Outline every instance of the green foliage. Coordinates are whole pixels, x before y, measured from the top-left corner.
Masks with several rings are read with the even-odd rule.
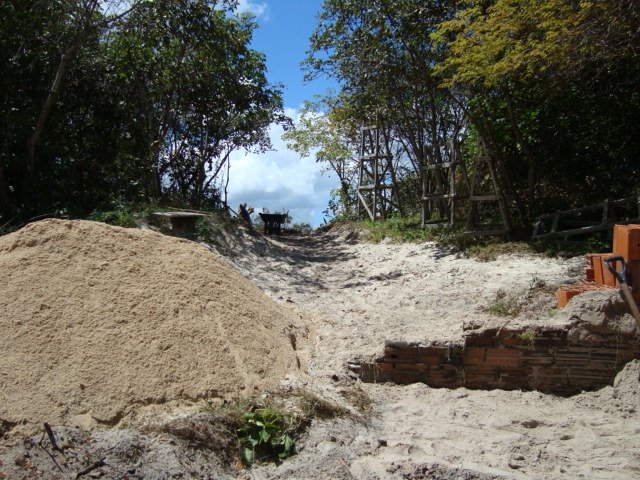
[[[89,220],[102,222],[117,226],[128,228],[133,228],[138,226],[141,219],[149,219],[152,213],[158,210],[157,205],[151,204],[145,204],[139,205],[120,201],[115,203],[112,209],[104,210],[97,210],[91,213],[88,217]]]
[[[518,338],[523,341],[526,345],[533,345],[535,342],[536,337],[538,336],[538,332],[533,328],[529,328],[517,334],[517,338]]]
[[[268,407],[263,407],[244,414],[242,418],[243,425],[236,432],[240,444],[242,460],[247,465],[263,461],[274,461],[278,462],[286,459],[295,453],[295,443],[292,436],[297,425],[295,417]]]
[[[132,228],[136,226],[135,220],[130,210],[126,209],[119,209],[110,211],[94,212],[89,216],[89,220],[107,223],[112,225],[129,228]]]
[[[503,85],[506,79],[524,79],[545,76],[550,72],[556,76],[559,71],[570,74],[569,69],[580,69],[595,57],[606,62],[614,61],[628,54],[636,41],[634,31],[640,18],[640,12],[634,2],[627,0],[590,0],[578,2],[571,0],[498,0],[488,3],[472,3],[458,11],[452,19],[441,23],[433,38],[448,48],[446,58],[435,70],[448,73],[445,84],[482,85],[489,88]]]
[[[573,256],[584,255],[588,253],[602,253],[611,252],[612,248],[612,242],[595,235],[582,240],[549,240],[539,241],[531,243],[531,248],[540,253],[550,256],[564,255],[562,256]]]
[[[515,230],[528,234],[537,215],[630,195],[637,187],[640,165],[640,90],[636,87],[640,69],[637,32],[640,27],[640,8],[636,0],[498,0],[483,2],[396,0],[325,0],[316,29],[310,39],[310,54],[305,63],[308,77],[327,75],[339,80],[341,88],[324,111],[332,121],[332,130],[348,137],[362,123],[382,126],[398,170],[402,207],[412,216],[420,207],[419,197],[432,192],[442,178],[424,178],[424,165],[450,160],[449,144],[456,144],[469,169],[484,145],[497,168],[497,180],[503,191]],[[433,209],[436,216],[446,217],[448,207],[442,204]],[[343,198],[336,196],[331,209],[338,211]],[[431,184],[430,190],[421,192],[422,184]]]
[[[412,215],[419,209],[417,181],[426,164],[447,161],[447,143],[455,140],[467,123],[460,106],[451,96],[438,88],[433,69],[441,57],[441,51],[430,38],[430,34],[447,15],[454,2],[403,0],[325,0],[316,28],[310,39],[309,55],[304,64],[308,78],[323,75],[331,76],[340,82],[341,88],[326,104],[325,116],[332,129],[358,147],[357,129],[363,125],[378,125],[382,136],[383,152],[390,151],[401,186],[400,209]],[[330,208],[339,219],[352,217],[355,195],[343,185],[341,194],[335,196]],[[341,209],[339,205],[347,199],[351,201]],[[357,172],[357,165],[352,163],[350,171]],[[349,159],[343,154],[341,160]]]
[[[387,239],[398,242],[408,242],[433,241],[438,238],[437,233],[430,229],[423,229],[421,226],[421,219],[418,217],[396,217],[385,220],[377,221],[374,222],[369,220],[355,223],[368,231],[367,236],[365,238],[370,241],[377,243],[383,240]]]
[[[208,242],[212,241],[215,235],[215,230],[214,226],[210,220],[206,218],[198,218],[196,222],[195,229],[195,234],[198,239]]]
[[[328,419],[346,417],[361,421],[372,411],[371,399],[358,387],[342,389],[341,394],[351,406],[325,398],[310,390],[299,388],[289,388],[263,395],[260,400],[245,399],[230,403],[225,401],[221,404],[207,401],[203,409],[203,414],[194,421],[188,420],[170,426],[165,431],[203,447],[220,447],[227,458],[233,460],[240,458],[247,467],[255,463],[272,461],[278,463],[297,453],[295,444],[314,418]],[[234,446],[227,439],[232,437],[236,441]]]
[[[358,146],[356,128],[345,115],[336,98],[331,93],[312,102],[306,101],[300,113],[300,117],[292,128],[282,136],[287,142],[287,146],[297,152],[302,156],[309,156],[313,151],[317,161],[323,165],[323,171],[329,171],[336,174],[340,182],[340,187],[332,191],[328,207],[324,214],[336,219],[342,220],[352,218],[355,202],[355,186],[357,167]]]
[[[48,2],[9,0],[0,3],[0,118],[0,223],[15,217],[15,222],[51,210],[64,210],[81,217],[118,199],[136,204],[150,199],[176,201],[190,206],[219,208],[226,163],[231,150],[242,148],[260,151],[270,148],[268,128],[273,122],[287,124],[283,111],[281,87],[267,82],[265,56],[249,47],[256,24],[249,15],[235,15],[231,9],[236,1],[190,0],[132,1],[133,9],[117,21],[107,18],[106,1],[82,2],[75,0]],[[28,143],[59,73],[62,79],[38,143],[32,169],[26,160]],[[73,55],[62,52],[76,45]],[[113,221],[127,223],[115,214]]]
[[[442,23],[433,37],[447,54],[435,68],[442,86],[465,95],[468,99],[467,112],[477,131],[489,146],[493,157],[503,166],[502,179],[512,210],[522,226],[529,229],[534,215],[629,195],[637,185],[639,143],[637,126],[640,113],[637,103],[639,92],[635,85],[640,66],[637,54],[637,38],[632,34],[640,25],[640,10],[636,1],[628,0],[498,0],[490,2],[463,3],[450,19]]]
[[[357,215],[356,204],[356,186],[349,184],[332,190],[330,193],[330,198],[327,207],[323,213],[326,216],[337,221],[350,221],[355,220]]]
[[[498,241],[490,242],[485,241],[481,243],[472,244],[466,249],[466,253],[471,257],[483,262],[494,261],[501,255],[529,255],[537,253],[535,249],[531,244],[524,242],[506,242]]]

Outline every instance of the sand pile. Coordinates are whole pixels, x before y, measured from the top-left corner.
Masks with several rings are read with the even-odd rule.
[[[300,317],[269,299],[260,290],[201,246],[148,231],[118,228],[94,222],[48,220],[30,225],[19,232],[0,238],[0,333],[0,437],[17,424],[65,423],[77,415],[89,415],[99,422],[114,424],[133,407],[171,401],[246,395],[276,382],[298,366],[298,360],[287,331]]]

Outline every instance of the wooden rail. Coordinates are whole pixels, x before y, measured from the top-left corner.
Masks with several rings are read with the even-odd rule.
[[[540,240],[561,237],[567,238],[571,236],[596,232],[610,229],[616,224],[624,224],[640,222],[640,198],[635,196],[616,200],[606,200],[602,203],[554,213],[540,216],[536,221],[531,239]],[[579,217],[592,212],[591,216],[596,218],[584,219]],[[570,228],[560,229],[561,225]]]

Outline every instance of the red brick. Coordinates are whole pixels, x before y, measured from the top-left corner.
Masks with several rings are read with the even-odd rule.
[[[577,378],[592,378],[598,380],[604,380],[608,381],[613,380],[610,370],[606,370],[587,368],[571,368],[569,374],[570,379]]]
[[[471,348],[465,348],[464,353],[464,366],[473,365],[484,364],[486,359],[486,348],[476,347]]]
[[[498,375],[500,371],[500,367],[493,365],[482,364],[480,365],[469,365],[464,367],[465,376],[467,377],[470,375]]]
[[[627,282],[631,285],[631,289],[633,293],[640,293],[640,260],[629,260],[627,263]]]
[[[509,366],[516,367],[520,366],[520,352],[515,349],[507,349],[491,348],[486,350],[486,362],[488,365],[503,366]]]
[[[556,292],[557,308],[560,309],[565,307],[570,299],[584,292],[584,290],[582,289],[571,287],[560,287]]]
[[[446,361],[448,350],[447,348],[437,347],[419,347],[417,355],[417,360],[421,363],[432,365],[438,365]]]
[[[555,359],[553,355],[549,352],[539,352],[523,350],[521,358],[521,364],[531,366],[550,366],[554,364]]]
[[[405,385],[422,382],[423,383],[427,383],[429,377],[423,372],[404,372],[394,371],[391,375],[390,373],[388,380],[396,383]]]
[[[615,225],[613,233],[613,254],[623,256],[627,261],[636,260],[640,260],[640,225]]]
[[[551,379],[566,378],[568,377],[569,369],[565,367],[533,367],[533,374],[536,379]]]
[[[429,372],[429,366],[424,364],[412,363],[403,363],[397,362],[394,364],[394,368],[396,371],[411,372]]]
[[[589,362],[588,367],[589,368],[613,372],[617,369],[621,362],[614,360],[606,361],[608,360],[602,361],[593,361],[593,360]]]
[[[506,338],[501,338],[500,340],[501,344],[505,346],[518,347],[525,345],[526,346],[524,341],[516,336],[512,337]]]
[[[468,333],[465,337],[465,347],[472,346],[481,346],[492,347],[496,345],[498,330],[499,329],[488,329],[477,332]]]
[[[588,365],[589,361],[589,354],[585,353],[577,352],[571,352],[564,351],[556,353],[554,365],[560,367],[568,366],[575,367],[579,367]]]
[[[602,254],[593,254],[594,270],[595,283],[599,284],[614,287],[616,286],[615,278],[609,270],[604,262],[605,258],[612,256],[612,253],[606,253]]]
[[[461,376],[458,368],[450,365],[443,365],[441,366],[431,368],[429,374],[429,380],[428,384],[431,385],[446,386],[461,385]]]
[[[394,364],[389,362],[381,362],[375,364],[375,368],[376,368],[381,371],[386,371],[393,370],[394,368]]]
[[[417,361],[417,355],[418,349],[417,345],[412,345],[409,344],[405,345],[386,345],[384,351],[384,355],[386,359],[393,359],[405,361]]]

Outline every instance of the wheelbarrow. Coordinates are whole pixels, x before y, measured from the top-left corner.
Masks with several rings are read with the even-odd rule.
[[[259,215],[262,220],[264,224],[264,234],[281,234],[281,229],[282,225],[287,220],[288,214],[259,213]]]

